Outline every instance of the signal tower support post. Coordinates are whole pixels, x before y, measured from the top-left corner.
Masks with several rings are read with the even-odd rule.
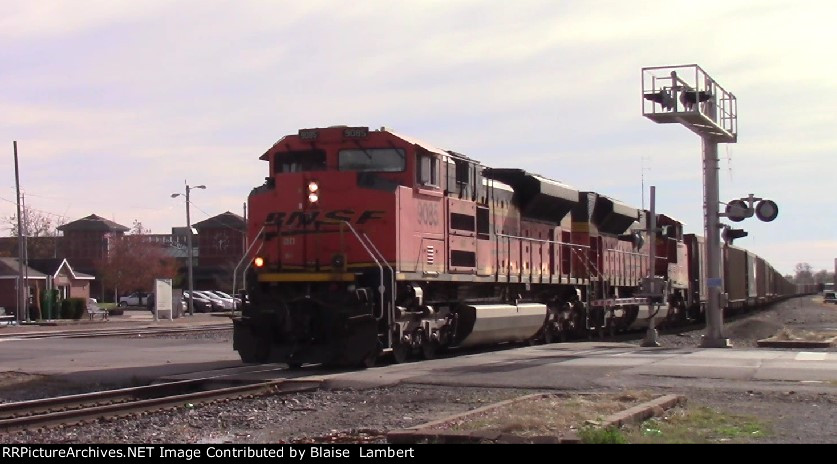
[[[643,115],[655,122],[664,124],[675,123],[682,125],[701,137],[703,157],[704,203],[704,217],[706,256],[707,261],[704,276],[707,286],[706,320],[707,328],[700,347],[730,347],[730,343],[723,333],[721,264],[719,212],[719,196],[717,143],[737,143],[737,101],[734,95],[723,88],[696,64],[675,66],[651,67],[642,69],[642,94]]]

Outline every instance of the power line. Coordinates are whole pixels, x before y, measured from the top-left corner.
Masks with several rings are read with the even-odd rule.
[[[67,217],[68,216],[64,215],[34,208],[30,206],[26,208],[31,211],[34,211],[51,216],[54,216],[60,219],[66,219]],[[16,204],[16,202],[2,197],[0,197],[0,200],[5,201],[12,204]]]

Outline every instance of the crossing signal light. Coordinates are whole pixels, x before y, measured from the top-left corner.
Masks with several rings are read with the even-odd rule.
[[[764,222],[770,222],[774,220],[778,215],[778,207],[774,201],[768,200],[761,200],[757,205],[755,209],[755,213],[758,218],[759,219]]]
[[[745,202],[741,200],[733,200],[728,203],[725,211],[728,219],[735,222],[740,222],[752,215],[752,210],[750,210]]]
[[[735,239],[744,237],[748,236],[748,232],[747,232],[742,229],[735,229],[725,226],[722,233],[722,237],[725,243],[729,245],[733,244]]]

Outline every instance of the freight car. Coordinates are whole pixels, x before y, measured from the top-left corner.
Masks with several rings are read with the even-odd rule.
[[[385,128],[333,127],[306,129],[280,139],[260,157],[270,166],[265,182],[250,193],[245,281],[246,300],[241,315],[234,319],[234,347],[245,362],[325,363],[371,365],[382,352],[390,352],[398,363],[416,355],[432,359],[440,349],[507,342],[550,341],[580,334],[621,330],[647,318],[655,306],[648,305],[649,297],[662,308],[665,321],[701,316],[705,302],[702,238],[683,234],[682,223],[666,215],[655,216],[659,228],[649,237],[650,214],[608,197],[518,169],[490,168],[460,153],[444,150]],[[786,291],[767,264],[743,250],[729,247],[727,251],[728,295],[738,308],[764,302]],[[655,246],[654,278],[650,278],[649,248]]]

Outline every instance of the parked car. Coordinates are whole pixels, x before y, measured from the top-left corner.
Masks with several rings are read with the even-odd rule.
[[[134,292],[124,297],[120,297],[118,302],[118,306],[122,307],[131,306],[141,306],[145,305],[149,294],[144,292]]]
[[[203,313],[207,312],[211,312],[213,309],[213,305],[212,301],[196,292],[193,296],[194,311]],[[188,313],[189,291],[185,291],[183,294],[183,300],[185,303],[185,313]]]
[[[209,293],[214,295],[221,299],[224,305],[224,310],[231,310],[240,305],[240,299],[233,299],[233,297],[223,292],[216,290],[209,290],[204,293]]]
[[[826,291],[824,295],[824,302],[826,303],[830,303],[837,304],[837,292],[831,291]]]
[[[208,291],[196,291],[194,292],[196,296],[200,296],[210,301],[211,303],[211,311],[224,311],[226,308],[224,301],[218,296]]]

